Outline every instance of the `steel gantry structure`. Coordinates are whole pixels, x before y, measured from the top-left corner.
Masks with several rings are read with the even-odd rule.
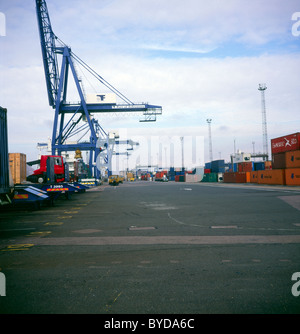
[[[90,168],[96,165],[97,158],[103,148],[99,147],[99,138],[106,139],[108,135],[93,116],[94,113],[138,112],[142,114],[144,118],[139,121],[156,121],[156,116],[162,114],[162,107],[145,103],[138,104],[134,103],[109,83],[82,60],[72,52],[71,48],[62,42],[53,32],[47,7],[46,0],[36,0],[36,9],[41,45],[43,61],[49,104],[55,111],[51,146],[52,148],[52,154],[61,154],[61,152],[78,150],[90,152]],[[120,98],[123,102],[119,104],[110,101],[106,103],[104,94],[97,96],[102,100],[101,103],[90,103],[86,100],[81,81],[76,73],[75,62],[81,66],[92,75],[111,92]],[[73,77],[80,102],[74,103],[67,102],[68,81],[70,73]],[[85,132],[82,137],[89,133],[89,140],[68,145],[67,140],[80,132]],[[99,170],[95,167],[93,172],[96,177],[99,175]],[[61,65],[59,70],[58,56],[61,56]],[[109,160],[109,153],[105,158]]]

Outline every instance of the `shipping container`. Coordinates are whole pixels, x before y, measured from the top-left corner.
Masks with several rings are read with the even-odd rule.
[[[272,139],[271,140],[271,150],[272,154],[280,153],[282,152],[299,150],[300,148],[300,132],[296,132],[298,133],[291,134],[284,136]]]
[[[7,109],[0,107],[0,195],[9,193],[10,189],[9,178],[9,169],[8,150],[8,146],[7,125]]]
[[[214,173],[225,172],[225,161],[223,160],[215,160],[211,162],[211,172]]]
[[[285,169],[286,167],[286,152],[282,152],[280,153],[276,153],[272,155],[272,169]]]
[[[224,173],[223,178],[224,183],[249,183],[251,179],[250,172],[226,172],[228,173]]]
[[[300,186],[300,168],[287,168],[289,169],[285,169],[285,179],[286,185],[291,186],[295,185],[296,186]]]
[[[249,174],[252,172],[237,172],[237,178],[236,182],[239,183],[250,183],[250,179],[251,175]]]
[[[223,178],[223,182],[228,183],[235,183],[236,177],[236,172],[226,172],[228,173],[224,173]]]
[[[218,182],[218,173],[207,173],[209,174],[204,174],[201,182]]]
[[[254,171],[265,170],[265,166],[264,162],[254,162]]]
[[[283,169],[275,169],[273,170],[269,170],[259,171],[258,174],[258,183],[261,184],[267,184],[284,185],[285,183],[285,170]]]
[[[204,174],[207,174],[211,173],[211,169],[204,169]]]
[[[204,175],[194,174],[186,174],[185,177],[185,182],[200,182],[202,180],[203,176]]]
[[[175,175],[175,182],[185,182],[185,175]]]
[[[272,170],[272,161],[265,161],[264,164],[264,169],[267,170]]]
[[[238,172],[251,172],[253,169],[253,163],[251,162],[240,162],[242,163],[238,163]]]
[[[26,155],[22,153],[9,153],[9,165],[13,180],[15,184],[19,184],[25,181],[26,181]]]
[[[229,163],[228,166],[228,170],[226,171],[231,172],[237,172],[238,170],[238,163]]]
[[[260,171],[254,171],[250,172],[250,182],[253,183],[258,183],[258,178],[257,180],[258,176],[258,172]]]
[[[300,150],[296,150],[298,151],[289,151],[285,153],[285,162],[286,168],[299,168],[300,166]]]
[[[207,169],[211,169],[211,162],[207,162],[207,164],[206,162],[204,168]]]

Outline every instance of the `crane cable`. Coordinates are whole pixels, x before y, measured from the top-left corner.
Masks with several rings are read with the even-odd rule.
[[[72,52],[70,48],[71,57],[72,56],[74,60],[75,60],[92,75],[105,86],[113,92],[126,103],[129,104],[133,105],[134,103],[118,90],[113,86],[109,83],[101,76],[87,64],[73,52]],[[59,41],[63,46],[68,47],[65,43],[54,34],[55,39]]]

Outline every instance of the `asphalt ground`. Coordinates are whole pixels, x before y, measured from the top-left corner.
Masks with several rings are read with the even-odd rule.
[[[108,315],[131,314],[300,314],[300,283],[292,278],[294,273],[300,272],[300,188],[251,185],[211,184],[196,184],[140,181],[122,184],[116,187],[105,185],[93,188],[82,194],[75,194],[69,199],[62,198],[56,201],[54,207],[43,207],[39,210],[34,210],[29,207],[0,208],[0,270],[5,276],[5,296],[0,296],[0,314],[104,314]]]

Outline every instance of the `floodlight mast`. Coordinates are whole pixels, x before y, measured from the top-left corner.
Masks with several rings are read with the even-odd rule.
[[[262,118],[262,123],[263,141],[263,152],[265,156],[264,160],[265,159],[268,160],[268,145],[267,126],[266,112],[265,95],[265,90],[267,89],[266,84],[262,83],[263,84],[259,84],[259,88],[258,89],[261,93],[261,100]]]
[[[212,119],[208,119],[206,120],[208,124],[209,134],[209,153],[210,161],[213,161],[212,145],[211,127],[211,125]]]

